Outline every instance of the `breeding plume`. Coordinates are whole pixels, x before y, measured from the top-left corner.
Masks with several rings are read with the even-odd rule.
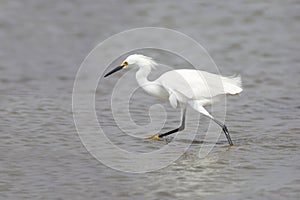
[[[134,54],[127,57],[122,63],[122,64],[106,74],[104,78],[122,69],[134,67],[138,68],[136,75],[137,82],[148,94],[164,100],[168,100],[173,108],[180,107],[182,116],[181,119],[181,125],[175,129],[164,133],[156,134],[148,138],[157,139],[165,137],[176,132],[181,131],[185,128],[185,122],[186,108],[188,105],[194,109],[212,120],[222,127],[222,129],[228,141],[229,145],[233,145],[232,141],[227,128],[224,124],[213,117],[204,107],[204,106],[213,104],[227,95],[236,95],[242,92],[241,81],[240,76],[232,77],[227,77],[198,70],[190,69],[182,69],[169,71],[163,74],[155,81],[149,81],[147,78],[151,71],[151,70],[156,68],[157,64],[152,58],[138,54]]]

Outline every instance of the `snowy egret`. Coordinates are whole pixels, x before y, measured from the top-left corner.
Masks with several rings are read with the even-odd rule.
[[[151,139],[159,139],[179,131],[185,130],[185,123],[186,107],[188,105],[197,111],[216,122],[222,129],[228,141],[229,145],[233,146],[233,144],[226,125],[214,118],[204,107],[204,106],[212,104],[219,100],[226,95],[236,95],[242,92],[241,81],[240,76],[226,77],[198,70],[188,69],[182,69],[169,71],[163,74],[157,79],[154,81],[149,81],[147,77],[154,68],[158,65],[152,58],[138,54],[134,54],[127,57],[122,63],[122,64],[106,74],[104,78],[124,68],[137,67],[138,69],[136,76],[138,84],[150,95],[164,100],[168,100],[173,108],[180,107],[181,109],[181,125],[177,128],[168,132],[154,135],[148,138]]]

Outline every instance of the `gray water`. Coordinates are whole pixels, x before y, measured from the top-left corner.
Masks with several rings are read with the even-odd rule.
[[[300,120],[300,95],[299,91],[300,81],[299,33],[300,7],[299,1],[181,1],[140,1],[52,0],[39,1],[31,0],[1,0],[0,5],[0,132],[0,199],[195,199],[299,199],[300,195]],[[72,89],[77,70],[85,57],[97,44],[113,34],[130,28],[153,26],[170,28],[180,31],[192,37],[205,47],[218,66],[222,74],[229,75],[237,73],[242,75],[244,91],[240,97],[228,98],[226,121],[234,141],[238,146],[232,149],[226,149],[226,138],[221,134],[219,141],[209,155],[200,159],[198,155],[199,146],[205,141],[200,137],[181,158],[162,169],[150,173],[133,174],[114,170],[104,165],[87,152],[80,140],[75,127],[72,114]],[[118,140],[121,135],[110,120],[108,106],[109,96],[105,94],[113,86],[107,83],[100,89],[105,93],[97,95],[96,107],[99,120],[111,131],[111,140]],[[142,125],[150,122],[146,112],[150,105],[157,102],[138,89],[131,105],[135,122]],[[165,143],[160,142],[143,142],[128,139],[123,145],[146,152],[149,147],[143,145],[162,147]],[[163,104],[170,113],[165,129],[176,127],[179,122],[179,114],[171,110],[168,104]],[[188,129],[181,134],[188,134],[193,123],[195,113],[188,110]],[[207,120],[202,120],[199,125],[205,129]],[[202,134],[201,127],[197,134]],[[116,76],[109,80],[116,80]]]

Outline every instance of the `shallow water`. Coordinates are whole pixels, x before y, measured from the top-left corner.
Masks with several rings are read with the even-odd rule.
[[[299,120],[300,116],[299,91],[300,82],[299,37],[299,9],[300,5],[298,1],[260,1],[200,2],[195,1],[181,2],[167,1],[163,2],[117,1],[36,1],[32,0],[18,1],[3,0],[0,4],[0,95],[1,99],[0,132],[0,199],[13,199],[32,198],[45,199],[54,198],[69,199],[187,199],[300,199],[300,163],[299,155],[300,129]],[[180,158],[163,169],[148,173],[134,174],[117,171],[102,164],[86,151],[77,134],[72,115],[72,90],[76,73],[82,61],[95,45],[113,34],[127,29],[145,26],[155,26],[171,28],[182,32],[194,38],[206,48],[218,66],[222,74],[229,75],[237,73],[242,75],[244,91],[241,96],[228,98],[226,120],[237,148],[226,149],[227,142],[223,134],[208,156],[202,158],[198,157],[200,145],[204,143],[203,133],[207,128],[208,120],[204,119],[199,123],[195,112],[188,110],[187,128],[174,143],[179,146],[190,142],[195,130],[199,124],[196,140]],[[123,136],[111,118],[109,107],[109,95],[112,85],[120,76],[114,76],[100,86],[96,94],[96,109],[98,118],[106,131],[111,132],[110,139],[125,148],[139,152],[145,152],[162,147],[167,143],[147,141]],[[130,106],[132,119],[141,126],[147,125],[150,120],[147,113],[150,106],[158,102],[138,89],[133,96]],[[162,103],[168,113],[165,131],[178,125],[180,116],[178,112],[173,111],[168,104]],[[176,65],[176,60],[164,60],[163,54],[153,54],[159,59],[170,65]],[[142,136],[152,135],[156,127],[151,127]],[[128,78],[128,87],[135,85],[135,80]],[[129,127],[129,131],[134,134],[138,131]],[[156,71],[152,77],[156,77],[162,71]],[[108,53],[114,53],[112,47]],[[156,38],[158,42],[164,38]]]

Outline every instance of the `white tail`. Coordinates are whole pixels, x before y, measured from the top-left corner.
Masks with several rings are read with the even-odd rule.
[[[221,77],[223,84],[225,93],[229,95],[236,95],[242,92],[242,83],[241,78],[238,74],[238,76],[225,77]]]

